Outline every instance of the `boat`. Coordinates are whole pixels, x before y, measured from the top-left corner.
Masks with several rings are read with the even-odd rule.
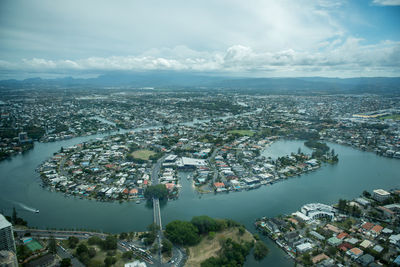
[[[137,199],[136,204],[140,204],[141,202],[142,201],[138,200]]]
[[[36,208],[35,213],[39,213],[39,210],[37,209]]]

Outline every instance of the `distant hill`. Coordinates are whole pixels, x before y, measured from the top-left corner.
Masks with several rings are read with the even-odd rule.
[[[265,91],[287,93],[291,92],[304,93],[308,92],[331,93],[369,93],[400,94],[400,78],[353,78],[341,79],[339,78],[307,77],[305,78],[254,78],[232,79],[224,80],[215,82],[212,84],[216,87],[235,89],[246,89],[261,92]]]
[[[193,73],[162,71],[151,71],[149,72],[114,72],[101,75],[96,78],[90,78],[86,79],[69,77],[54,79],[49,79],[33,78],[22,80],[4,80],[0,81],[0,88],[4,89],[41,87],[48,88],[71,88],[94,87],[98,88],[111,87],[122,87],[135,88],[150,87],[168,89],[213,89],[227,91],[241,91],[245,90],[251,93],[317,93],[326,94],[349,93],[400,94],[400,77],[392,78],[381,77],[367,78],[349,78],[345,79],[337,78],[312,77],[286,78],[236,78],[220,76],[215,76]]]

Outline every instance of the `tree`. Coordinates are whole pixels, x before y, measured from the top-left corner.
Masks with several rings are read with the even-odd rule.
[[[211,231],[212,231],[216,232],[220,230],[220,226],[217,221],[212,218],[208,216],[202,215],[204,216],[196,216],[192,218],[191,223],[195,226],[196,226],[200,234],[205,234]]]
[[[216,233],[212,231],[210,231],[208,235],[208,239],[211,240],[213,240],[215,237]]]
[[[160,229],[158,225],[154,223],[152,223],[147,227],[148,231],[148,232],[141,235],[141,238],[144,238],[144,241],[145,245],[149,245],[153,243],[156,237],[157,233],[159,230]]]
[[[127,239],[128,235],[128,234],[124,232],[119,235],[119,239],[123,240],[126,239]]]
[[[312,263],[310,254],[306,253],[302,256],[302,258],[304,265],[311,265]]]
[[[347,201],[343,199],[339,199],[338,205],[338,209],[343,212],[347,211]]]
[[[123,253],[122,256],[124,259],[129,259],[129,260],[133,258],[133,252],[131,251],[127,251]]]
[[[220,263],[221,263],[221,259],[220,258],[212,257],[210,258],[209,258],[201,263],[201,267],[217,267],[221,266]]]
[[[334,247],[330,246],[327,250],[327,254],[332,257],[335,256],[335,255],[337,251],[338,250]]]
[[[113,265],[115,262],[116,264],[116,259],[115,257],[111,257],[109,256],[105,258],[104,262],[106,267]]]
[[[91,259],[88,265],[90,267],[95,267],[102,266],[103,264],[103,262],[101,260],[97,259]]]
[[[12,223],[15,225],[17,221],[17,213],[15,207],[13,207],[12,219]]]
[[[220,257],[212,257],[206,260],[201,263],[201,267],[234,266],[243,266],[247,255],[248,255],[253,244],[246,242],[248,243],[240,244],[235,242],[229,238],[222,243],[222,248],[220,253]]]
[[[260,260],[262,260],[268,253],[268,249],[266,245],[261,241],[257,241],[254,248],[254,258],[259,261]]]
[[[68,246],[73,249],[73,247],[74,249],[79,242],[79,239],[77,237],[71,236],[68,239]]]
[[[172,248],[173,246],[171,242],[167,239],[164,238],[162,242],[162,252],[168,254],[166,255],[171,256],[172,252]]]
[[[147,228],[149,232],[155,233],[161,228],[155,223],[153,223],[149,225],[148,224]]]
[[[92,258],[96,256],[96,249],[92,247],[91,246],[88,250],[88,255],[91,259]]]
[[[30,255],[31,254],[29,249],[24,245],[20,245],[18,246],[17,247],[17,258],[20,259],[24,259]]]
[[[48,249],[50,253],[55,254],[57,253],[57,246],[55,238],[52,236],[51,236],[48,243]]]
[[[238,233],[241,237],[245,232],[245,228],[242,226],[241,225],[238,229]]]
[[[168,196],[168,190],[164,184],[159,184],[157,185],[152,185],[147,187],[144,193],[144,197],[148,199],[156,198],[161,199],[159,200],[166,199]]]
[[[83,243],[79,244],[79,245],[76,250],[76,252],[79,256],[80,255],[84,253],[87,253],[88,251],[88,247]]]
[[[103,243],[103,248],[106,250],[112,250],[117,249],[117,239],[116,237],[112,235],[108,235],[106,238],[106,239]]]
[[[200,237],[198,233],[198,229],[191,223],[177,220],[175,220],[166,225],[166,230],[165,230],[167,238],[173,242],[174,243],[181,245],[193,245],[197,244],[200,240]]]
[[[60,267],[68,267],[72,266],[71,261],[71,259],[69,258],[63,258],[60,263]]]
[[[88,239],[88,244],[91,245],[101,245],[103,241],[100,237],[96,236],[93,236]]]
[[[368,191],[364,190],[363,192],[363,196],[367,198],[370,198],[371,196],[371,195]]]

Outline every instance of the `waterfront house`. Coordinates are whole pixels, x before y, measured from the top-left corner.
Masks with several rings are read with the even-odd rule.
[[[338,250],[339,249],[344,252],[348,251],[348,250],[353,248],[353,247],[350,243],[346,242],[344,242],[338,246]]]
[[[349,236],[346,232],[343,232],[339,233],[336,237],[341,240],[342,240],[347,237]]]
[[[368,240],[365,240],[360,243],[360,248],[361,246],[364,250],[365,249],[369,247],[372,245],[372,242]]]
[[[289,232],[285,234],[284,239],[287,243],[289,246],[293,247],[293,244],[300,239],[300,238],[299,234],[295,231],[291,232]]]
[[[362,224],[361,229],[361,231],[366,232],[370,231],[374,226],[374,224],[369,222],[364,222],[366,223]]]
[[[360,249],[356,247],[355,247],[351,249],[346,252],[346,254],[353,258],[354,259],[356,259],[360,257],[363,253],[364,252]]]
[[[296,250],[300,253],[301,253],[301,254],[306,252],[312,250],[313,246],[310,242],[306,242],[301,244],[300,244],[296,246]]]
[[[338,237],[332,237],[327,240],[327,241],[329,245],[337,247],[335,246],[337,246],[341,244],[342,242],[342,240],[337,238]]]
[[[356,260],[363,266],[369,266],[369,264],[371,264],[375,260],[373,256],[369,254],[365,254],[363,255]]]
[[[330,259],[329,258],[329,257],[323,253],[320,254],[312,258],[312,263],[315,264],[316,264],[324,260]]]

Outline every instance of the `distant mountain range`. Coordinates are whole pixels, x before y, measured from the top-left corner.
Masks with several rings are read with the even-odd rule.
[[[203,89],[201,90],[213,89],[233,91],[240,91],[247,90],[253,93],[291,93],[295,92],[300,93],[365,93],[396,94],[400,94],[400,77],[390,78],[385,77],[363,78],[348,78],[344,79],[338,78],[311,77],[297,78],[247,78],[237,77],[211,76],[190,73],[174,72],[161,72],[110,73],[87,79],[67,77],[63,78],[51,79],[32,78],[23,80],[4,80],[0,81],[0,89],[25,88],[34,88],[38,87],[51,88],[82,88],[83,86],[93,88],[117,87],[136,88],[151,87],[165,89]]]

